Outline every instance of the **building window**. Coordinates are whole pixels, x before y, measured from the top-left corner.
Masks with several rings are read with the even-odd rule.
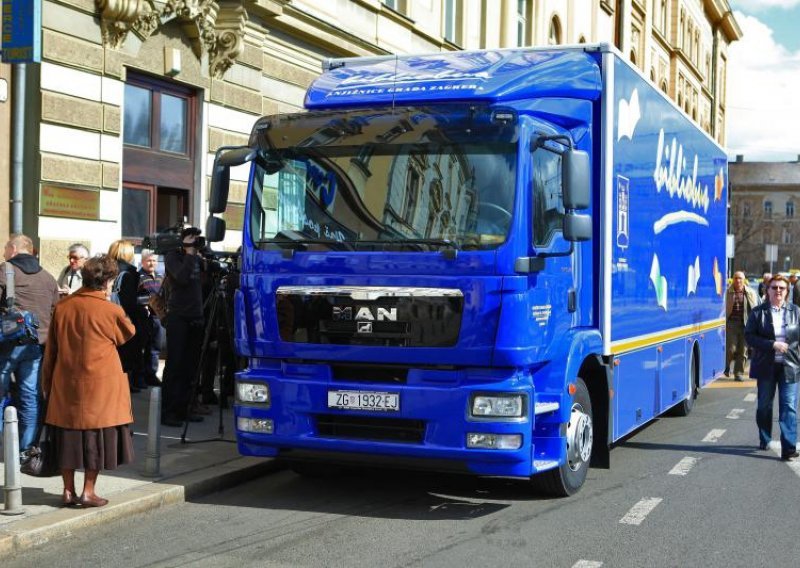
[[[458,26],[460,19],[459,4],[461,3],[457,0],[444,0],[443,29],[443,35],[446,40],[452,43],[458,43],[460,39]]]
[[[794,202],[790,201],[786,203],[785,213],[787,218],[791,218],[794,217],[795,208],[793,203]]]
[[[587,41],[584,35],[580,35],[578,42],[579,44],[583,44],[587,42]]]
[[[150,233],[171,227],[188,216],[190,203],[195,187],[195,141],[197,104],[195,91],[185,86],[129,72],[124,89],[123,113],[122,208],[121,214],[122,236],[137,242]]]
[[[558,16],[553,16],[550,22],[549,30],[548,35],[548,45],[560,45],[562,42],[562,34],[560,21]]]
[[[771,201],[766,200],[763,205],[764,209],[764,217],[768,219],[772,218],[772,213],[773,209]]]
[[[743,217],[749,217],[751,214],[751,207],[749,202],[743,202],[741,208]]]
[[[662,80],[661,85],[661,90],[666,94],[668,94],[668,84],[666,80]]]
[[[782,236],[782,242],[785,246],[786,245],[792,244],[792,235],[790,231],[786,229],[783,229]]]

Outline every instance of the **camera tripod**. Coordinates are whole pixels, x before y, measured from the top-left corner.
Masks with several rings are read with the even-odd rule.
[[[181,444],[214,441],[236,442],[232,440],[223,440],[224,430],[224,422],[223,411],[227,404],[227,396],[225,380],[226,372],[226,365],[234,365],[233,361],[223,362],[222,356],[223,352],[222,341],[228,341],[231,354],[233,352],[232,317],[227,308],[227,279],[231,275],[223,275],[219,273],[213,273],[213,291],[206,300],[205,309],[208,304],[208,319],[205,326],[198,364],[192,386],[181,437]],[[214,377],[219,378],[220,392],[218,399],[218,437],[210,439],[187,441],[186,437],[192,408],[196,402],[200,385],[212,342],[212,337],[216,342]]]

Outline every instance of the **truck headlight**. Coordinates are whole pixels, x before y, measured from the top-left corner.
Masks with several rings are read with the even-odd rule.
[[[236,382],[236,397],[238,402],[261,404],[269,406],[271,401],[269,387],[266,383],[242,382]]]
[[[519,418],[525,415],[524,395],[518,394],[482,394],[473,396],[471,407],[471,416],[476,417],[486,417]]]
[[[486,449],[511,450],[518,450],[522,445],[522,436],[519,434],[497,434],[475,433],[467,433],[467,448]]]
[[[237,420],[237,427],[240,431],[256,433],[271,434],[274,432],[274,423],[272,419],[258,418],[253,418],[239,417]]]

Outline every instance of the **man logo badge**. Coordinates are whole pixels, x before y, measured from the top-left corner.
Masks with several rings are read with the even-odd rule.
[[[365,334],[372,333],[373,329],[371,321],[357,321],[357,333],[361,334]]]

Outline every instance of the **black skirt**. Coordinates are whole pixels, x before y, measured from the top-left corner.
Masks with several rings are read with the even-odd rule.
[[[53,438],[61,469],[112,470],[123,464],[132,463],[134,458],[133,444],[129,424],[99,429],[83,430],[66,429],[49,425]]]

